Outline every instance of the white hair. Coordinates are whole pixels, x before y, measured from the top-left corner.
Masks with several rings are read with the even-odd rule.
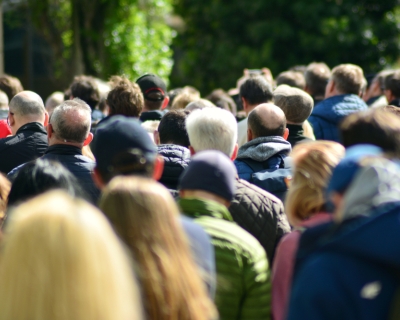
[[[205,109],[196,110],[190,113],[186,121],[186,126],[191,147],[197,152],[205,150],[218,150],[229,156],[230,158],[234,150],[237,139],[237,123],[233,114],[226,110],[218,108],[203,108]]]

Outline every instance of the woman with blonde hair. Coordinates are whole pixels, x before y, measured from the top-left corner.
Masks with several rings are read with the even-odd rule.
[[[141,304],[129,260],[122,246],[105,217],[95,208],[82,200],[75,200],[62,191],[52,191],[37,197],[15,208],[6,228],[0,255],[0,319],[21,320],[25,319],[38,320],[115,320],[142,319]]]
[[[309,141],[311,142],[302,143],[295,146],[291,155],[293,159],[294,167],[293,177],[287,195],[285,205],[286,213],[289,221],[294,230],[282,238],[277,248],[272,271],[272,312],[274,320],[280,320],[285,319],[290,291],[293,270],[298,243],[301,235],[301,230],[331,220],[331,214],[327,213],[326,203],[325,190],[333,169],[344,155],[344,147],[338,143],[329,141]]]
[[[148,319],[193,320],[207,320],[215,318],[215,309],[206,292],[205,287],[190,253],[188,242],[180,225],[178,208],[168,190],[158,183],[148,178],[136,177],[121,177],[113,178],[104,191],[100,203],[100,207],[110,220],[117,232],[131,250],[140,270],[139,277],[141,281],[145,310]]]

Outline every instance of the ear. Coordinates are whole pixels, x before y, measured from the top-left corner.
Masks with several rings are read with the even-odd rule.
[[[250,128],[248,128],[247,131],[247,142],[253,140],[253,134]]]
[[[335,86],[336,86],[334,81],[332,80],[330,80],[327,85],[325,89],[325,98],[330,97],[334,91],[335,90]]]
[[[154,141],[156,145],[160,145],[160,141],[159,132],[156,130],[155,129],[153,133],[154,139]]]
[[[236,159],[239,147],[238,148],[238,143],[236,143],[233,151],[230,158],[231,158],[232,162],[233,161]]]
[[[53,128],[51,124],[48,124],[46,128],[47,134],[49,139],[52,137],[53,133]]]
[[[163,172],[164,166],[164,160],[162,156],[158,155],[155,160],[154,166],[153,179],[155,179],[157,182],[161,177]]]
[[[286,127],[283,135],[283,137],[286,141],[287,140],[289,133],[289,129],[287,128]]]
[[[47,127],[49,123],[49,115],[47,111],[45,113],[44,126]]]
[[[164,110],[168,105],[170,99],[169,96],[165,96],[163,103],[161,107],[161,110]]]
[[[86,146],[90,144],[90,143],[93,139],[93,133],[89,132],[88,136],[87,137],[84,142],[83,146]]]
[[[106,185],[106,184],[103,180],[99,171],[97,167],[95,167],[93,172],[92,173],[92,178],[94,182],[98,189],[102,190]]]
[[[385,89],[384,92],[385,97],[387,98],[388,104],[392,101],[394,100],[392,93],[393,92],[389,89]]]
[[[179,196],[180,198],[184,198],[185,196],[185,190],[179,190]]]
[[[196,154],[196,152],[191,145],[190,147],[189,145],[189,148],[191,155],[192,156]]]

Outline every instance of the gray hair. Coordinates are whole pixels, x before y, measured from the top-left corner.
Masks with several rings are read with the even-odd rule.
[[[63,102],[62,104],[55,108],[51,116],[50,123],[53,128],[55,136],[59,139],[69,142],[83,143],[87,137],[89,133],[91,125],[91,108],[81,99],[76,98],[73,100],[68,100]]]
[[[196,110],[190,113],[186,121],[186,126],[189,138],[190,144],[195,151],[198,152],[205,150],[217,150],[222,152],[230,158],[232,154],[237,140],[237,123],[235,118],[232,113],[226,110],[218,108],[211,108],[207,107],[207,108]]]
[[[45,113],[45,109],[43,101],[40,96],[35,93],[31,91],[22,91],[13,97],[10,102],[9,107],[11,112],[18,115],[23,117],[26,116],[43,116]]]

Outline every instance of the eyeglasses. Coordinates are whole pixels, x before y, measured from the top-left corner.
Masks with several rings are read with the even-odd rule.
[[[10,127],[9,117],[8,115],[7,118],[7,123]],[[8,113],[11,114],[13,117],[14,115],[14,113],[10,112]]]

